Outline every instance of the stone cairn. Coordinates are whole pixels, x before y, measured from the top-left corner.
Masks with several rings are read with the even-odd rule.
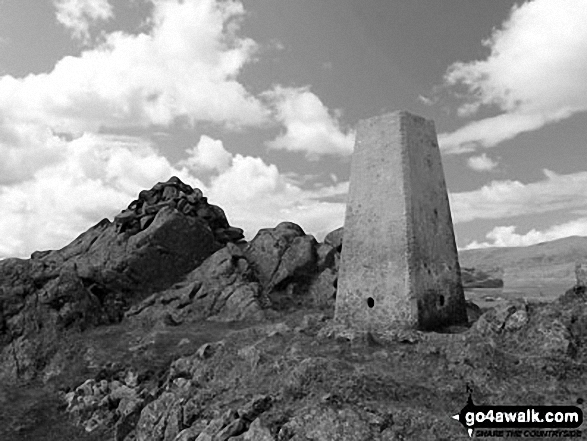
[[[223,210],[218,206],[209,204],[200,189],[192,187],[184,183],[174,175],[166,182],[159,182],[150,190],[142,190],[139,194],[138,199],[131,202],[127,208],[114,218],[118,233],[125,233],[132,235],[148,228],[159,211],[166,206],[175,209],[184,215],[202,219],[208,224],[217,242],[223,244],[242,241],[244,237],[242,229],[230,226]]]

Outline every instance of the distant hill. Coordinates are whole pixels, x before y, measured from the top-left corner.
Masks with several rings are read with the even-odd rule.
[[[459,260],[461,267],[471,267],[482,270],[493,270],[497,268],[503,269],[503,278],[506,287],[534,285],[549,285],[553,284],[572,285],[575,280],[575,261],[587,262],[587,237],[579,236],[572,236],[565,238],[524,247],[497,247],[459,251]]]

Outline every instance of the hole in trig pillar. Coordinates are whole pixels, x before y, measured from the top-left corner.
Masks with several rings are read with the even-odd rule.
[[[443,295],[439,295],[438,302],[439,302],[439,306],[444,306],[445,300],[444,296]]]
[[[372,297],[368,297],[367,300],[367,304],[369,308],[373,308],[374,306],[374,299]]]

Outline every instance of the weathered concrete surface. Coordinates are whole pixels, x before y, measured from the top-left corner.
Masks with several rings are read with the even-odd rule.
[[[465,302],[448,198],[440,154],[433,122],[406,112],[395,112],[361,121],[358,126],[355,150],[353,154],[335,313],[336,320],[350,327],[379,331],[396,328],[416,328],[428,330],[450,325],[466,323],[467,319]]]

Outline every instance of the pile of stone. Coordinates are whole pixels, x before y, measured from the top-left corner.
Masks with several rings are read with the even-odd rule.
[[[139,193],[138,199],[131,202],[128,208],[115,217],[114,221],[117,225],[117,232],[133,235],[148,228],[153,221],[159,211],[165,207],[169,207],[178,211],[186,216],[202,219],[207,223],[213,233],[216,240],[222,244],[242,241],[244,237],[242,229],[230,226],[224,213],[220,207],[208,203],[201,190],[190,186],[184,183],[174,175],[166,182],[159,182],[150,190],[144,190]]]

